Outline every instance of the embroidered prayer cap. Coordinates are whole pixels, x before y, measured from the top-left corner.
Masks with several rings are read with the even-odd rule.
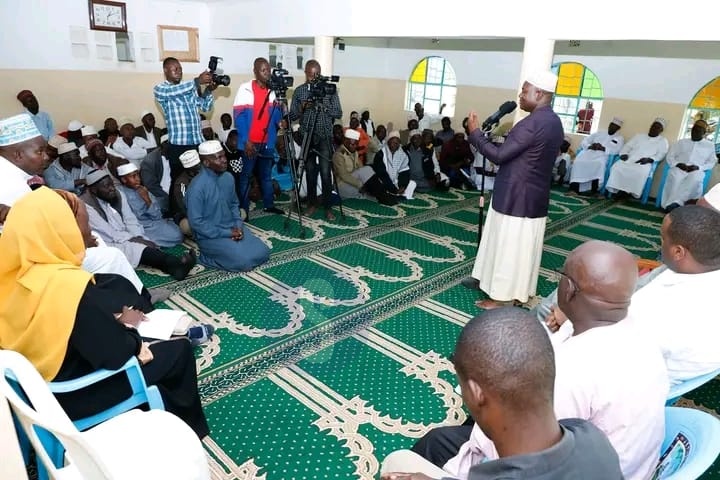
[[[143,110],[141,113],[140,117],[141,121],[146,115],[152,114],[152,112],[148,110]]]
[[[134,126],[133,120],[128,117],[122,117],[119,123],[120,127],[122,127],[129,124],[129,125]]]
[[[622,127],[623,123],[624,123],[622,118],[618,117],[613,117],[611,121],[611,123],[612,123],[618,126]]]
[[[70,142],[59,145],[57,148],[59,156],[60,155],[76,150],[78,150],[78,148],[74,143]]]
[[[109,173],[105,170],[96,169],[89,172],[86,178],[86,182],[87,186],[91,186],[97,183],[103,179],[109,177]]]
[[[656,117],[658,118],[655,118],[653,123],[658,123],[664,128],[662,129],[666,128],[666,121],[665,119],[661,117]]]
[[[194,150],[188,150],[180,155],[179,159],[184,168],[190,168],[195,166],[199,164],[200,162],[198,151]]]
[[[201,123],[201,128],[203,129],[208,128],[212,128],[212,125],[210,121],[208,120],[203,120]]]
[[[711,206],[717,210],[720,210],[720,184],[716,184],[703,196],[704,200],[708,202]]]
[[[223,150],[221,143],[217,140],[211,140],[203,142],[199,145],[198,150],[200,155],[209,155],[217,153]]]
[[[165,134],[160,137],[160,143],[164,143],[168,141],[169,137],[168,134]]]
[[[344,134],[345,138],[356,140],[360,140],[360,133],[356,130],[349,128],[347,129],[346,129]]]
[[[300,130],[300,124],[296,123],[297,124],[292,125],[292,132],[296,132]]]
[[[138,168],[132,163],[127,163],[129,164],[124,164],[117,167],[117,171],[118,177],[121,177],[138,171]]]
[[[48,145],[56,149],[58,149],[60,145],[61,145],[67,142],[66,138],[60,135],[53,135],[48,141]]]
[[[24,101],[24,99],[29,97],[34,96],[33,92],[29,90],[26,89],[21,91],[17,94],[17,98],[20,102]]]
[[[541,70],[531,73],[526,80],[529,83],[542,90],[549,92],[555,92],[556,87],[558,79],[557,75],[547,70]]]
[[[421,136],[422,134],[421,130],[417,129],[415,129],[409,132],[409,137],[407,138],[411,138],[416,135]]]
[[[81,130],[84,125],[83,124],[83,123],[77,120],[73,120],[69,122],[68,127],[68,131],[76,131]]]
[[[81,134],[83,137],[87,136],[98,135],[98,132],[94,126],[90,125],[86,125],[81,128]]]
[[[386,141],[388,141],[393,138],[397,138],[400,139],[400,132],[396,130],[391,132],[387,135],[387,137]]]
[[[32,118],[26,113],[17,115],[0,120],[0,146],[5,146],[14,145],[32,139],[41,135]]]

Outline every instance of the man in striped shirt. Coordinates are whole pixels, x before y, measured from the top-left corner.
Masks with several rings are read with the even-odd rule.
[[[155,99],[161,107],[165,118],[168,131],[168,148],[167,155],[170,165],[172,183],[183,170],[180,160],[180,155],[188,150],[197,149],[198,145],[204,141],[201,132],[201,121],[198,110],[205,112],[212,110],[214,102],[212,92],[217,86],[212,80],[212,72],[206,71],[190,81],[182,82],[182,66],[176,58],[168,57],[162,62],[166,81],[154,87],[154,95]],[[202,85],[206,86],[203,91]]]

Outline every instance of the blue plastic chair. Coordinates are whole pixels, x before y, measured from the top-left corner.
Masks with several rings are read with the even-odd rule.
[[[642,204],[646,204],[651,190],[654,176],[657,166],[659,162],[653,162],[642,192],[640,199]],[[604,182],[602,187],[599,192],[604,195],[606,191],[605,187],[609,178],[612,166],[620,159],[620,155],[611,155],[608,160],[608,163],[606,169]]]
[[[619,158],[619,154],[608,155],[604,177],[603,185],[600,187],[599,192],[600,194],[604,195],[606,190],[605,189],[610,173],[611,169],[614,164]]]
[[[73,421],[74,425],[81,431],[85,430],[141,405],[146,404],[152,409],[164,410],[164,404],[157,386],[147,386],[139,363],[136,357],[131,357],[122,367],[116,370],[108,370],[102,369],[77,379],[60,382],[49,382],[49,388],[54,393],[65,393],[77,391],[104,380],[117,374],[125,373],[132,391],[131,396],[109,409],[94,415]],[[46,432],[40,432],[40,436],[52,461],[56,466],[61,467],[64,461],[64,450],[60,444],[53,436]],[[25,461],[29,459],[30,443],[22,429],[16,428]],[[48,478],[47,472],[40,461],[38,464],[38,480],[44,480]],[[16,391],[23,396],[20,389],[16,386]],[[15,383],[13,378],[9,378],[10,382]]]
[[[720,373],[720,369],[711,372],[685,381],[681,383],[671,387],[666,404],[668,406],[672,405],[683,395],[715,379]]]
[[[670,166],[666,161],[662,176],[659,189],[655,203],[656,207],[661,208],[661,203],[662,197],[668,175],[670,171]],[[703,181],[702,191],[706,193],[712,174],[712,169],[708,169],[705,173]]]
[[[713,463],[720,453],[720,420],[709,414],[699,410],[690,408],[665,407],[665,437],[661,449],[661,457],[653,479],[662,480],[686,480],[699,478]]]

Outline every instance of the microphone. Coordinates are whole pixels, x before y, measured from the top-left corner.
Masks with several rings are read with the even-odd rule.
[[[499,108],[497,112],[494,113],[485,120],[482,125],[482,130],[486,130],[490,129],[493,125],[497,124],[502,117],[512,112],[516,109],[517,105],[516,101],[507,101],[502,104]]]

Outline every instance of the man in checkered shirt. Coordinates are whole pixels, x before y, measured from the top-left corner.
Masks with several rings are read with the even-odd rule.
[[[212,80],[212,72],[206,71],[190,81],[182,82],[182,66],[176,58],[168,57],[163,62],[165,81],[154,87],[154,95],[155,99],[161,107],[164,114],[168,131],[168,146],[167,157],[170,164],[172,183],[184,169],[180,161],[180,155],[188,150],[197,149],[199,144],[204,141],[201,132],[201,122],[198,110],[206,112],[212,109],[214,102],[212,92],[217,86]],[[175,206],[171,199],[171,210],[175,211]]]

